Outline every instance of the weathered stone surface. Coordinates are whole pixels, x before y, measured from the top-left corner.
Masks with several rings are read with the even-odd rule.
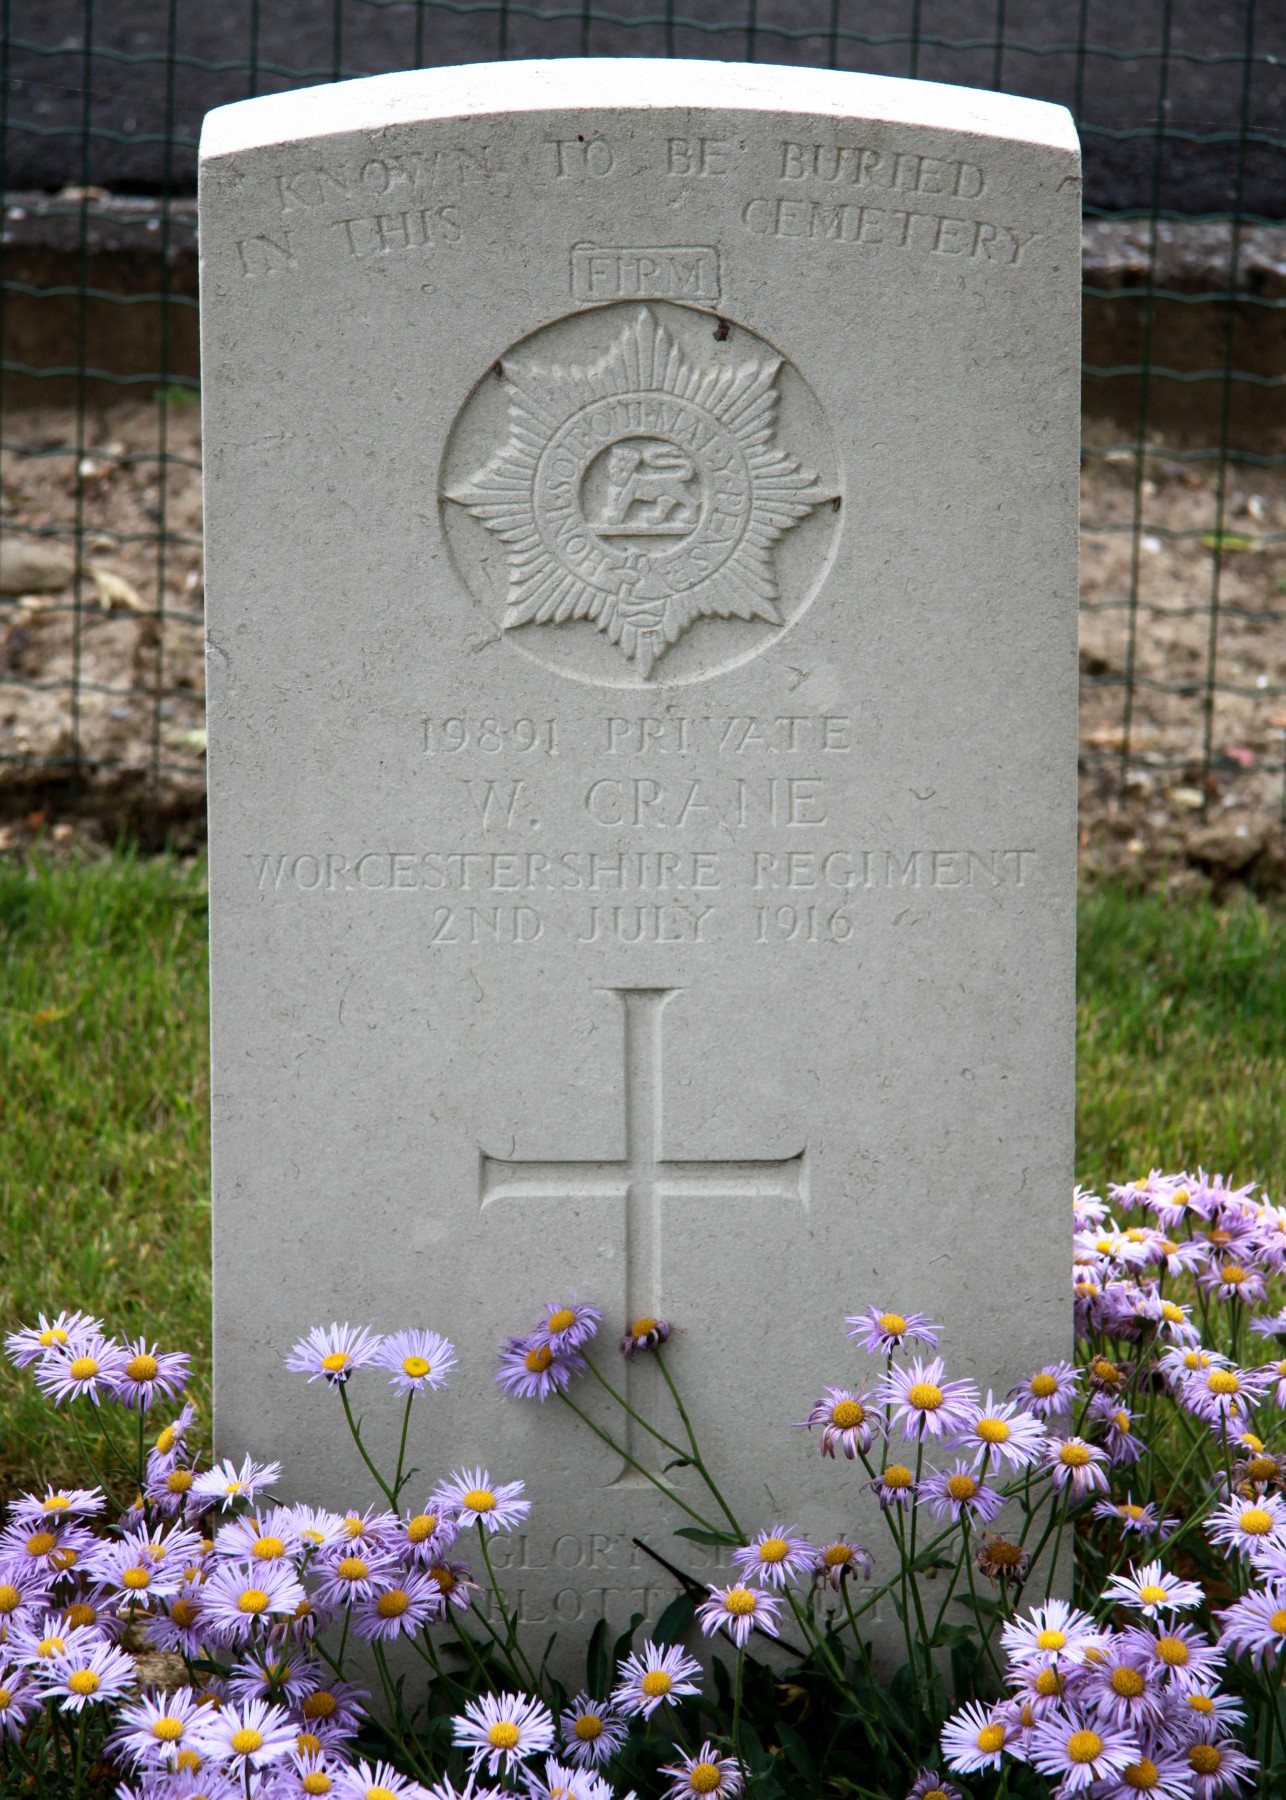
[[[463,1365],[450,1394],[428,1401],[414,1452],[428,1482],[467,1462],[530,1483],[531,1529],[502,1547],[527,1618],[565,1625],[658,1610],[670,1589],[631,1539],[668,1545],[679,1514],[562,1410],[504,1401],[490,1383],[497,1343],[572,1291],[607,1307],[609,1342],[630,1315],[663,1313],[702,1438],[749,1530],[783,1515],[816,1532],[863,1528],[864,1497],[792,1427],[825,1382],[872,1377],[841,1333],[843,1315],[873,1301],[942,1317],[953,1371],[1000,1383],[1068,1347],[1066,1205],[1072,1174],[1079,201],[1075,138],[1058,108],[926,85],[772,68],[570,62],[424,72],[252,102],[212,114],[202,143],[213,959],[217,1434],[221,1451],[283,1457],[293,1491],[335,1501],[360,1491],[330,1395],[281,1374],[281,1356],[311,1322],[431,1325],[456,1340]],[[637,1402],[662,1401],[642,1361],[627,1376]]]

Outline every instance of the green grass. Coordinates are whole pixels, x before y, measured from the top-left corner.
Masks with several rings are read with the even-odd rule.
[[[198,1397],[208,1389],[209,1287],[207,1011],[203,871],[177,862],[120,857],[70,866],[0,860],[0,1324],[31,1320],[38,1311],[79,1304],[102,1313],[112,1328],[195,1351]],[[1201,1164],[1278,1188],[1286,1167],[1286,915],[1246,900],[1221,909],[1106,889],[1082,898],[1080,927],[1078,1175],[1091,1184],[1131,1177],[1151,1165]],[[0,1373],[0,1485],[48,1474],[78,1475],[30,1382]]]

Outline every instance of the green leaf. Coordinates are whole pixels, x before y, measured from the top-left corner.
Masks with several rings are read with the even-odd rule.
[[[595,1625],[589,1640],[586,1661],[587,1691],[593,1696],[600,1697],[606,1694],[608,1682],[608,1665],[606,1648],[607,1622],[605,1618],[600,1618]]]
[[[686,1591],[678,1595],[666,1606],[657,1622],[653,1635],[656,1642],[662,1645],[670,1645],[678,1642],[692,1625],[695,1617],[696,1603]]]
[[[738,1540],[726,1533],[688,1526],[675,1529],[673,1535],[704,1545],[725,1547],[737,1545]]]

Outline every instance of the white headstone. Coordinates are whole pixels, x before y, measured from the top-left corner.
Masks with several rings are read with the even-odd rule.
[[[818,1533],[875,1528],[798,1422],[824,1385],[872,1377],[841,1323],[870,1302],[941,1319],[951,1372],[1002,1383],[1068,1349],[1065,1210],[1072,1173],[1079,189],[1076,137],[1063,109],[1004,96],[856,75],[705,63],[558,61],[402,74],[241,103],[211,114],[201,144],[214,1060],[216,1434],[220,1451],[282,1458],[293,1493],[333,1502],[366,1494],[328,1392],[283,1373],[281,1357],[311,1323],[424,1325],[454,1339],[462,1364],[450,1393],[417,1403],[413,1454],[430,1482],[465,1464],[529,1484],[530,1528],[504,1549],[526,1618],[564,1625],[659,1611],[672,1588],[631,1539],[665,1550],[681,1515],[562,1409],[504,1399],[491,1384],[498,1344],[573,1292],[606,1307],[602,1355],[638,1401],[663,1405],[644,1360],[625,1372],[613,1344],[628,1317],[661,1314],[701,1438],[748,1530],[782,1519]],[[371,1418],[385,1378],[365,1374],[352,1393]]]

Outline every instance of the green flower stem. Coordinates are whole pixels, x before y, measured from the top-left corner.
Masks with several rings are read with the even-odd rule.
[[[98,1485],[108,1494],[111,1490],[111,1483],[107,1480],[90,1452],[78,1419],[74,1410],[69,1409],[68,1413],[82,1454],[88,1466],[95,1477]]]
[[[829,1674],[841,1692],[848,1693],[849,1687],[843,1668],[839,1664],[821,1632],[792,1589],[786,1589],[785,1596],[804,1635],[826,1666]]]
[[[397,1464],[393,1487],[393,1503],[396,1508],[404,1484],[403,1471],[411,1411],[416,1390],[412,1386],[408,1391],[403,1415]]]
[[[610,1383],[591,1358],[586,1358],[586,1365],[589,1371],[604,1389],[629,1417],[633,1419],[658,1442],[677,1456],[687,1457],[689,1452],[669,1438],[633,1407],[614,1385]]]
[[[478,1519],[477,1528],[481,1550],[495,1600],[505,1627],[507,1643],[520,1659],[534,1690],[538,1693],[542,1693],[541,1684],[518,1638],[516,1619],[511,1619],[503,1599],[503,1594],[490,1558],[487,1542],[487,1533],[482,1521]]]
[[[675,1504],[699,1525],[705,1529],[719,1535],[717,1528],[676,1493],[671,1486],[661,1481],[634,1458],[604,1430],[599,1426],[565,1393],[560,1393],[559,1398],[596,1436],[618,1454],[667,1498]]]
[[[437,1679],[464,1699],[470,1698],[469,1690],[464,1687],[444,1668],[426,1631],[422,1631],[408,1640],[416,1652],[432,1669]]]
[[[345,1383],[340,1383],[339,1392],[345,1416],[351,1435],[361,1457],[380,1490],[393,1508],[397,1511],[397,1501],[394,1494],[387,1485],[367,1452],[362,1440],[359,1426],[353,1415],[347,1395]]]
[[[733,1752],[737,1760],[744,1784],[746,1777],[746,1771],[740,1745],[740,1727],[742,1703],[745,1654],[744,1642],[737,1649],[734,1689],[734,1705],[731,1732]]]
[[[972,1606],[986,1656],[1002,1688],[1005,1681],[1005,1674],[996,1656],[992,1643],[993,1622],[984,1621],[978,1597],[973,1569],[973,1559],[970,1553],[970,1530],[967,1520],[964,1524],[965,1548],[964,1563]]]
[[[690,1446],[693,1461],[712,1496],[740,1541],[745,1543],[746,1535],[711,1475],[700,1453],[694,1429],[678,1388],[670,1372],[661,1347],[657,1346],[653,1353],[682,1421]]]
[[[484,1688],[490,1687],[490,1679],[475,1640],[464,1628],[456,1613],[456,1609],[448,1604],[449,1622],[456,1636],[463,1646],[475,1670],[481,1679]],[[495,1639],[495,1632],[480,1611],[476,1616]]]

